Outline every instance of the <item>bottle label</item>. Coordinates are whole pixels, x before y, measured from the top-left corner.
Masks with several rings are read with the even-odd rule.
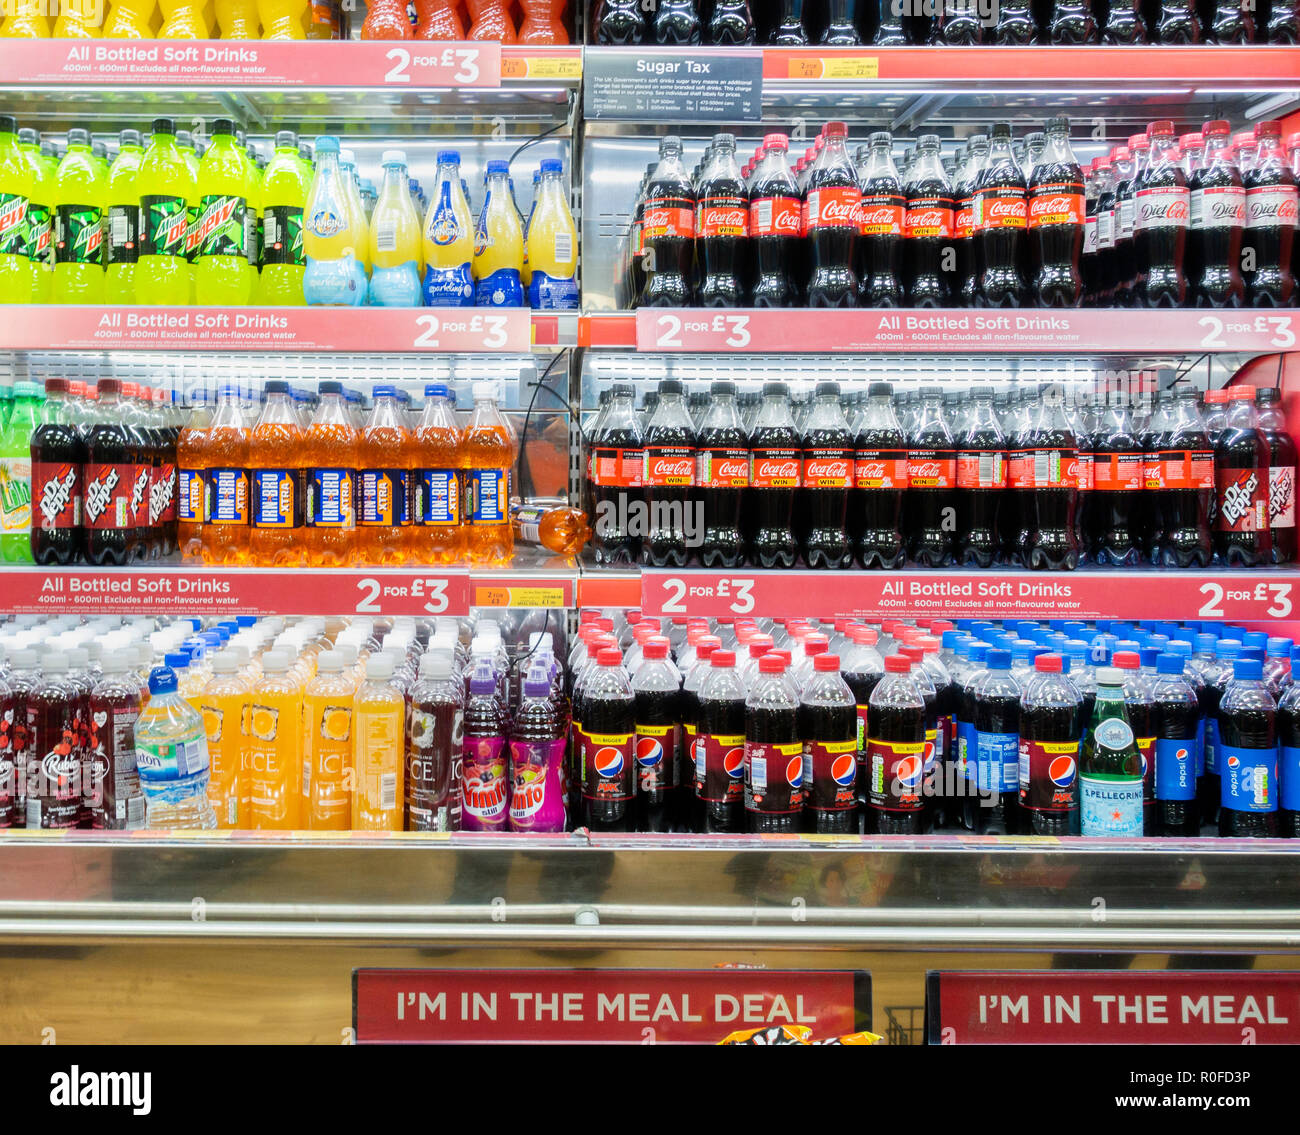
[[[1218,723],[1212,715],[1203,719],[1205,728],[1204,739],[1204,772],[1217,775],[1219,771],[1219,756]]]
[[[1100,238],[1097,217],[1092,216],[1085,219],[1083,250],[1083,256],[1095,255],[1098,251],[1100,246],[1099,242]]]
[[[170,463],[161,463],[153,472],[149,487],[148,517],[151,526],[167,523],[176,518],[176,466]]]
[[[1280,786],[1280,808],[1289,811],[1300,811],[1300,747],[1282,746],[1279,753],[1278,774]]]
[[[303,210],[302,206],[277,205],[264,208],[263,219],[262,252],[264,265],[285,265],[304,266],[306,262],[303,240]]]
[[[1115,244],[1116,212],[1114,208],[1100,210],[1097,214],[1097,250],[1105,250],[1113,248]]]
[[[602,803],[625,802],[633,798],[635,786],[633,752],[635,734],[590,734],[580,730],[577,737],[580,759],[582,794],[584,798]]]
[[[1292,528],[1296,526],[1295,511],[1295,488],[1296,468],[1292,464],[1283,466],[1271,466],[1269,470],[1269,529]]]
[[[59,264],[68,263],[101,265],[103,256],[103,233],[102,212],[98,207],[82,205],[61,205],[55,209],[55,262]]]
[[[405,469],[367,469],[359,471],[359,505],[356,522],[358,526],[398,527],[409,524],[408,501],[409,474]]]
[[[186,252],[186,242],[189,219],[185,198],[174,196],[149,195],[141,197],[141,212],[140,255],[151,255],[184,256]]]
[[[920,810],[923,803],[921,792],[924,780],[925,742],[892,742],[874,739],[868,739],[866,762],[869,798],[872,806],[886,810],[907,812]]]
[[[747,811],[769,814],[786,814],[800,812],[805,801],[803,742],[783,743],[762,743],[745,740],[743,750],[744,804]]]
[[[245,256],[247,245],[246,220],[247,207],[245,198],[226,195],[206,195],[201,198],[195,234],[195,239],[199,256]]]
[[[749,484],[750,464],[750,454],[747,449],[731,448],[700,449],[697,454],[696,485],[702,488],[747,488]]]
[[[534,268],[531,272],[528,288],[528,306],[535,310],[576,310],[579,306],[579,289],[573,276],[553,276]]]
[[[352,528],[356,522],[353,499],[354,470],[342,468],[312,468],[307,472],[306,485],[307,498],[305,513],[305,526],[312,527]]]
[[[809,741],[804,747],[802,780],[806,788],[805,804],[819,811],[849,811],[856,805],[855,787],[857,776],[857,740],[840,742]]]
[[[29,458],[23,455],[9,458],[0,458],[0,533],[27,533],[32,524],[32,464]]]
[[[855,456],[852,450],[833,448],[817,448],[804,451],[802,467],[803,488],[818,489],[840,489],[853,487]]]
[[[1058,225],[1084,225],[1086,215],[1086,201],[1083,184],[1077,182],[1051,182],[1033,186],[1029,193],[1027,223],[1029,229]]]
[[[29,242],[29,199],[25,196],[0,191],[0,255],[30,256],[32,252]]]
[[[1006,454],[1000,451],[962,451],[957,454],[956,471],[956,484],[958,488],[969,489],[1001,489],[1007,487],[1008,465]]]
[[[995,792],[1017,792],[1019,787],[1019,734],[991,732],[976,730],[975,735],[977,770],[977,784],[982,789]]]
[[[251,523],[254,527],[269,529],[289,529],[302,527],[304,518],[303,511],[304,503],[299,485],[302,470],[288,469],[259,468],[253,470],[253,511]]]
[[[511,780],[512,788],[509,811],[509,826],[512,831],[547,832],[564,832],[567,825],[566,793],[563,782],[565,742],[563,738],[541,741],[516,739],[511,741]]]
[[[1215,228],[1241,228],[1246,222],[1246,190],[1240,186],[1216,186],[1197,189],[1191,192],[1189,205],[1191,226],[1198,229]]]
[[[695,795],[706,803],[735,803],[744,797],[745,789],[746,743],[743,735],[716,735],[697,732],[693,746]]]
[[[83,797],[81,748],[76,721],[72,713],[66,709],[60,721],[53,723],[53,728],[46,730],[37,719],[26,766],[27,828],[61,828],[76,827]],[[19,794],[24,791],[20,783]]]
[[[796,197],[773,197],[751,200],[749,208],[749,232],[751,237],[783,236],[794,237],[800,235],[802,220],[801,216],[802,202]]]
[[[465,736],[463,742],[461,777],[462,799],[461,831],[502,831],[507,829],[509,802],[506,745],[505,738],[500,736],[478,737]]]
[[[1177,739],[1158,738],[1155,747],[1155,798],[1162,800],[1193,800],[1196,795],[1197,742],[1195,738]]]
[[[643,214],[643,244],[666,237],[695,238],[695,202],[687,198],[655,197],[646,199]]]
[[[1024,489],[1033,487],[1033,463],[1029,451],[1009,451],[1008,459],[1007,486],[1012,489]]]
[[[717,195],[700,199],[697,204],[695,229],[697,238],[724,237],[748,237],[748,209],[744,197],[737,195]]]
[[[26,255],[34,262],[52,266],[54,247],[53,234],[54,222],[53,211],[50,207],[34,202],[29,202],[28,210],[27,239]]]
[[[133,527],[146,527],[149,523],[149,502],[153,476],[152,467],[147,464],[131,465],[132,475],[129,497],[129,514],[128,523]]]
[[[1216,468],[1217,500],[1215,527],[1217,531],[1244,532],[1260,532],[1268,530],[1269,499],[1264,477],[1259,469],[1228,469]]]
[[[973,234],[975,213],[973,197],[968,196],[957,200],[954,214],[953,227],[953,235],[958,241],[968,239]]]
[[[952,488],[956,482],[956,457],[954,451],[927,449],[911,449],[908,456],[908,482],[910,488],[945,489]]]
[[[908,452],[904,450],[861,449],[856,451],[854,465],[854,486],[860,489],[905,489],[909,487],[909,467]]]
[[[906,199],[900,194],[869,193],[861,197],[859,233],[864,236],[902,236],[906,209]]]
[[[647,725],[637,724],[635,743],[636,781],[639,793],[648,794],[662,791],[674,786],[676,766],[675,761],[677,747],[677,725]]]
[[[207,772],[210,767],[205,735],[173,742],[143,740],[136,734],[136,760],[140,779],[147,781],[175,780]]]
[[[644,450],[601,447],[592,450],[589,466],[589,476],[594,484],[604,487],[641,487],[645,463]]]
[[[1025,229],[1027,222],[1028,210],[1026,189],[1022,186],[1005,185],[980,188],[973,194],[974,210],[974,224],[976,232],[990,229],[1004,228]]]
[[[473,306],[475,297],[470,262],[442,269],[431,265],[426,266],[423,286],[425,306],[440,307]]]
[[[80,527],[82,499],[81,483],[82,469],[79,464],[38,461],[31,463],[31,490],[34,509],[31,518],[32,527],[43,530],[73,528]],[[0,501],[7,500],[7,494],[0,489]],[[8,517],[8,510],[3,508],[4,516]],[[3,519],[0,524],[9,527]],[[14,472],[11,465],[10,476]]]
[[[459,471],[452,469],[424,469],[416,472],[414,485],[415,501],[414,523],[423,526],[456,527],[461,523]]]
[[[1165,186],[1139,189],[1136,195],[1135,231],[1167,227],[1187,227],[1190,213],[1189,194],[1186,186]]]
[[[1153,484],[1149,476],[1146,483],[1146,488],[1161,489],[1192,490],[1202,491],[1215,489],[1214,455],[1211,451],[1175,450],[1160,450],[1158,456],[1157,482]]]
[[[973,723],[961,720],[955,720],[955,758],[959,776],[974,783],[977,779],[978,769],[976,747],[976,735]]]
[[[1062,449],[1037,449],[1029,452],[1028,456],[1030,464],[1029,476],[1033,479],[1023,487],[1040,489],[1049,488],[1078,487],[1078,451]]]
[[[1135,226],[1136,202],[1132,196],[1127,196],[1120,199],[1118,203],[1117,214],[1116,240],[1127,240],[1132,238]]]
[[[1294,228],[1297,223],[1297,187],[1293,185],[1273,185],[1248,188],[1245,193],[1245,224],[1248,229],[1269,227]]]
[[[145,816],[145,801],[140,791],[134,728],[140,714],[136,706],[114,706],[105,713],[99,711],[92,715],[89,746],[93,753],[94,773],[97,801],[101,813],[94,825],[114,830],[143,828]]]
[[[1218,754],[1218,763],[1221,780],[1221,807],[1230,810],[1262,813],[1275,811],[1278,807],[1277,790],[1277,762],[1278,752],[1276,748],[1258,749],[1221,745]]]
[[[953,199],[949,197],[926,196],[909,199],[904,218],[903,236],[907,239],[933,238],[950,239],[953,234],[954,216]]]
[[[1143,836],[1143,786],[1140,779],[1111,779],[1081,775],[1080,806],[1082,836],[1137,838]]]
[[[1155,793],[1155,769],[1156,737],[1144,738],[1135,738],[1135,744],[1138,750],[1143,779],[1144,799],[1149,801],[1154,799]]]
[[[1056,811],[1070,811],[1077,808],[1079,802],[1078,765],[1080,750],[1080,741],[1044,742],[1021,737],[1018,746],[1018,775],[1020,805],[1033,810]]]
[[[89,528],[101,530],[131,528],[133,512],[131,502],[131,493],[134,485],[136,468],[134,464],[88,463],[83,467],[85,524]]]
[[[475,305],[481,307],[523,307],[524,295],[520,271],[515,268],[502,268],[477,281],[475,288]]]
[[[467,523],[484,525],[505,523],[507,516],[507,472],[502,469],[476,469],[468,471],[465,481],[466,500],[465,505]]]
[[[206,500],[203,512],[206,523],[217,525],[241,525],[250,523],[249,490],[249,478],[247,469],[214,468],[205,471],[203,475],[206,486]]]
[[[818,227],[859,227],[860,203],[861,195],[857,186],[832,186],[808,190],[804,210],[804,226],[806,231]]]
[[[1092,454],[1093,485],[1096,490],[1105,492],[1134,491],[1142,489],[1144,480],[1145,456],[1141,451],[1120,453],[1096,453]]]
[[[750,483],[752,488],[800,488],[802,460],[800,451],[790,448],[754,449],[752,457]]]
[[[647,446],[644,451],[643,485],[650,487],[689,486],[693,485],[695,460],[694,451],[688,446]]]

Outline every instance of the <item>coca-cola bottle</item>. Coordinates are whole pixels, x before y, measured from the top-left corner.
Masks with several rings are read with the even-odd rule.
[[[595,9],[594,21],[595,43],[602,45],[640,44],[644,38],[646,30],[645,13],[641,7],[640,0],[600,0]]]
[[[1028,534],[1026,565],[1034,569],[1060,570],[1077,568],[1080,548],[1077,524],[1079,485],[1077,440],[1065,416],[1063,390],[1053,383],[1042,394],[1034,423],[1029,433],[1026,457],[1031,467],[1033,519]]]
[[[867,160],[860,176],[861,200],[861,219],[857,253],[857,272],[862,306],[895,307],[903,303],[902,267],[903,225],[906,204],[899,176],[892,159],[892,136],[888,131],[870,134]]]
[[[986,41],[986,30],[974,0],[942,0],[937,12],[930,40],[934,45],[978,45]]]
[[[1196,13],[1194,0],[1160,0],[1159,16],[1155,24],[1154,41],[1162,44],[1183,45],[1198,44],[1202,38],[1200,21]]]
[[[749,236],[754,266],[754,278],[751,301],[754,307],[791,307],[798,299],[791,273],[796,246],[801,240],[801,194],[788,165],[787,154],[788,140],[785,134],[770,134],[763,138],[764,155],[752,176],[749,193]]]
[[[1141,0],[1111,0],[1106,22],[1101,34],[1102,43],[1109,45],[1126,45],[1147,43],[1148,39],[1146,23],[1141,12]]]
[[[804,21],[803,0],[781,0],[777,17],[767,42],[774,46],[805,46],[810,42]]]
[[[1258,147],[1253,167],[1244,176],[1246,199],[1246,225],[1242,251],[1246,272],[1246,301],[1248,306],[1265,307],[1289,306],[1295,303],[1296,288],[1292,257],[1297,221],[1297,187],[1295,174],[1287,163],[1280,144],[1280,122],[1271,121],[1258,123],[1255,130]]]
[[[875,8],[876,28],[871,40],[873,46],[905,46],[909,41],[904,25],[901,5],[894,0],[876,0]],[[837,0],[828,0],[832,7]]]
[[[942,388],[926,386],[920,389],[921,404],[916,422],[909,436],[907,517],[909,557],[923,567],[941,567],[951,564],[953,556],[953,534],[950,519],[956,481],[956,453],[952,434],[944,413]]]
[[[1020,307],[1026,299],[1026,287],[1022,272],[1025,255],[1027,213],[1027,190],[1024,176],[1012,153],[1010,124],[998,123],[991,127],[989,153],[974,193],[973,241],[980,272],[977,283],[977,302],[982,307]]]
[[[1229,122],[1216,120],[1205,123],[1202,131],[1205,147],[1203,165],[1189,177],[1189,206],[1190,222],[1187,251],[1189,285],[1195,307],[1240,307],[1244,297],[1244,284],[1241,270],[1243,233],[1246,213],[1246,190],[1232,155]]]
[[[906,437],[894,411],[892,384],[878,382],[870,384],[866,407],[859,422],[855,442],[854,488],[850,508],[850,528],[858,563],[865,568],[897,569],[904,564],[905,552],[901,523],[902,502],[908,487],[908,468],[909,452]]]
[[[952,302],[949,275],[945,265],[945,252],[952,247],[954,212],[953,192],[939,159],[940,140],[937,135],[923,135],[918,139],[916,160],[904,191],[907,201],[904,219],[904,279],[908,306],[922,308],[946,307]]]
[[[737,404],[735,383],[727,381],[711,383],[709,406],[703,417],[697,434],[696,483],[703,521],[703,541],[700,560],[704,567],[734,568],[743,564],[745,549],[741,510],[748,489],[751,459],[748,434],[741,420]]]
[[[1162,536],[1157,551],[1158,563],[1175,567],[1206,567],[1211,562],[1210,511],[1213,503],[1215,479],[1213,449],[1198,411],[1196,391],[1189,388],[1179,391],[1171,410],[1168,426],[1159,436],[1158,485],[1149,495],[1156,497],[1157,525]]]
[[[1034,522],[1033,467],[1030,451],[1034,409],[1038,401],[1029,391],[1022,391],[1015,397],[1008,419],[1001,423],[1008,446],[1007,492],[1000,518],[1003,557],[1009,564],[1024,565],[1030,530]]]
[[[978,286],[978,271],[974,241],[975,193],[979,178],[988,154],[988,139],[986,135],[975,135],[968,140],[965,159],[960,167],[954,189],[955,204],[953,230],[956,270],[953,275],[953,303],[974,307]]]
[[[1205,42],[1219,44],[1250,44],[1255,42],[1254,0],[1215,0],[1212,14],[1205,27]]]
[[[660,140],[658,163],[646,188],[642,227],[642,271],[645,279],[640,301],[642,306],[687,306],[691,300],[690,274],[694,246],[696,202],[693,189],[682,160],[681,138],[668,136]]]
[[[1007,455],[1006,442],[993,408],[993,387],[977,386],[969,389],[970,405],[956,431],[956,500],[957,504],[955,561],[962,566],[991,567],[999,556],[999,509],[1007,484]]]
[[[698,527],[689,522],[688,512],[695,473],[695,428],[686,406],[683,384],[674,378],[658,382],[658,401],[645,430],[643,481],[647,511],[646,531],[641,550],[641,561],[656,567],[684,567],[689,558],[688,532],[698,537]]]
[[[762,398],[750,438],[751,460],[750,488],[747,494],[746,509],[751,563],[764,568],[792,568],[800,551],[793,527],[793,503],[801,484],[802,442],[791,412],[788,386],[782,382],[764,383]]]
[[[695,0],[658,0],[651,26],[653,43],[663,45],[697,44],[701,42],[701,24]]]
[[[1034,42],[1038,34],[1038,27],[1034,17],[1030,0],[1002,0],[997,6],[997,15],[996,22],[992,30],[992,41],[998,45],[1026,45]]]
[[[634,387],[629,384],[614,384],[607,409],[595,422],[587,467],[587,478],[592,509],[592,548],[597,564],[634,563],[639,555],[639,542],[631,523],[633,501],[639,505],[643,498],[641,488],[644,469],[643,432],[634,404]]]
[[[802,516],[804,527],[803,553],[810,568],[843,568],[849,566],[852,555],[846,528],[848,497],[853,484],[855,458],[854,441],[840,405],[840,386],[834,382],[820,382],[816,385],[814,402],[804,427],[802,442]]]
[[[1068,118],[1051,118],[1046,125],[1047,142],[1029,177],[1027,221],[1032,278],[1030,288],[1034,301],[1039,307],[1078,307],[1082,301],[1083,283],[1081,268],[1086,207],[1082,171],[1070,147]]]
[[[707,27],[707,42],[714,45],[745,45],[754,44],[756,40],[754,23],[748,0],[714,0],[713,8]]]
[[[749,205],[748,194],[736,159],[734,134],[725,133],[714,136],[712,152],[699,181],[696,223],[696,250],[704,277],[698,292],[698,302],[705,307],[735,307],[747,302],[742,278],[749,235]]]
[[[818,38],[818,43],[825,46],[858,46],[862,41],[856,23],[856,0],[827,0],[825,7],[826,22],[823,30]]]
[[[1141,560],[1142,517],[1145,459],[1144,448],[1134,429],[1129,413],[1128,398],[1124,390],[1114,389],[1109,393],[1107,410],[1092,441],[1093,489],[1087,535],[1088,553],[1096,563],[1132,567]]]
[[[1185,305],[1187,290],[1184,263],[1189,213],[1189,194],[1185,172],[1177,159],[1173,123],[1167,119],[1149,124],[1150,150],[1145,165],[1137,176],[1135,192],[1134,254],[1137,268],[1136,305],[1140,307],[1180,307]]]
[[[1129,141],[1135,145],[1117,147],[1112,150],[1111,158],[1115,179],[1115,242],[1112,262],[1114,270],[1114,302],[1116,306],[1133,307],[1136,270],[1134,247],[1134,235],[1136,207],[1135,195],[1137,171],[1147,147],[1146,135],[1135,135]]]
[[[845,147],[847,128],[843,122],[830,122],[823,128],[824,146],[810,173],[804,200],[804,222],[811,258],[811,271],[807,287],[807,306],[815,308],[853,307],[857,305],[858,282],[854,270],[854,251],[858,233],[858,216],[861,196],[855,171]]]
[[[1269,443],[1258,428],[1253,386],[1232,387],[1228,393],[1229,406],[1225,426],[1218,439],[1215,450],[1216,489],[1213,544],[1216,561],[1226,566],[1253,566],[1270,563],[1272,555],[1269,521],[1269,501],[1268,482],[1271,459]]]
[[[1271,545],[1271,562],[1275,564],[1293,563],[1296,559],[1297,547],[1296,503],[1297,447],[1287,428],[1282,406],[1282,391],[1275,387],[1261,387],[1256,392],[1258,427],[1268,444],[1270,451],[1268,490]]]
[[[1092,0],[1055,0],[1046,31],[1047,41],[1052,44],[1066,44],[1071,45],[1090,44],[1098,42],[1098,30],[1092,9]]]

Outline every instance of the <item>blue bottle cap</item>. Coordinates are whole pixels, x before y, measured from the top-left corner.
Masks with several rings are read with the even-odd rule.
[[[317,155],[321,153],[333,153],[337,154],[339,150],[339,139],[335,136],[324,135],[316,138],[314,145],[314,150]]]
[[[942,632],[941,644],[944,649],[955,649],[958,643],[969,637],[963,632],[955,629]]]
[[[447,397],[450,393],[449,388],[444,384],[427,384],[424,388],[424,395],[427,397]]]
[[[1240,643],[1232,640],[1226,640],[1220,639],[1215,646],[1215,654],[1218,659],[1236,659],[1241,649]]]
[[[1219,638],[1241,642],[1246,634],[1244,628],[1233,626],[1225,626],[1220,629]]]
[[[1180,675],[1184,673],[1185,660],[1180,654],[1172,653],[1165,653],[1158,656],[1156,663],[1157,673],[1163,675]]]
[[[1182,640],[1172,640],[1167,648],[1166,653],[1186,659],[1192,655],[1192,645]]]
[[[1160,648],[1155,646],[1143,646],[1139,652],[1142,667],[1148,667],[1155,666],[1161,654]]]
[[[453,150],[440,150],[437,155],[437,165],[452,164],[459,165],[461,158],[459,151]]]
[[[486,164],[486,176],[508,176],[509,170],[509,163],[504,160],[489,160]]]
[[[257,621],[257,617],[250,615],[242,615],[236,617],[236,622],[240,628],[248,628],[254,626]]]
[[[1150,647],[1156,647],[1163,650],[1168,644],[1170,640],[1169,636],[1158,633],[1153,633],[1147,636],[1144,646]]]
[[[168,665],[152,668],[149,677],[149,687],[151,695],[157,695],[176,691],[178,687],[177,677],[173,669]]]
[[[377,384],[372,389],[372,398],[389,397],[395,397],[397,392],[395,386],[387,384]]]
[[[1293,645],[1291,639],[1279,636],[1271,636],[1267,638],[1266,653],[1268,657],[1274,657],[1289,658]]]
[[[184,669],[188,667],[192,660],[190,654],[182,651],[165,653],[164,660],[165,666],[175,669]]]
[[[555,158],[542,159],[539,167],[541,174],[545,175],[550,173],[559,174],[563,172],[563,163],[561,159]]]
[[[1195,642],[1196,634],[1194,630],[1187,628],[1177,628],[1170,636],[1171,641],[1184,641],[1190,644]]]
[[[1265,656],[1263,648],[1242,646],[1237,656],[1240,659],[1254,659],[1258,661],[1262,664]]]
[[[1012,653],[1004,649],[998,648],[988,650],[986,661],[987,668],[992,671],[1010,671],[1012,664]]]
[[[1265,649],[1269,638],[1266,632],[1260,631],[1246,631],[1242,636],[1241,640],[1244,646],[1254,648]]]
[[[1233,677],[1238,680],[1262,680],[1262,663],[1259,659],[1245,658],[1237,658],[1233,665]]]
[[[1197,653],[1214,652],[1216,644],[1219,641],[1215,635],[1203,633],[1198,633],[1195,637],[1195,649]]]
[[[974,664],[981,666],[985,664],[988,654],[992,648],[988,644],[982,643],[976,643],[971,645],[969,652],[970,661]]]
[[[1065,620],[1062,625],[1062,630],[1071,638],[1080,638],[1087,629],[1087,624],[1079,620]]]

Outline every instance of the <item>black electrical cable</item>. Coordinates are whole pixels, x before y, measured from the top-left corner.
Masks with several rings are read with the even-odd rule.
[[[511,165],[523,150],[539,142],[549,136],[564,128],[568,122],[561,122],[525,141],[513,152],[508,160]]]
[[[534,388],[528,405],[520,433],[519,453],[517,468],[517,476],[520,496],[526,498],[534,494],[530,474],[526,472],[526,439],[530,419],[538,393],[542,387],[546,378],[559,360],[565,356],[565,351],[555,356],[543,371],[539,379],[528,384]]]

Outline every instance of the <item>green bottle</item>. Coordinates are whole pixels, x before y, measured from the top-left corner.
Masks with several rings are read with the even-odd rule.
[[[1143,764],[1126,707],[1123,687],[1124,673],[1115,667],[1102,667],[1095,672],[1098,688],[1090,725],[1082,747],[1080,765],[1080,795],[1081,835],[1139,839],[1143,834]]]
[[[14,384],[12,410],[0,436],[0,559],[7,563],[34,563],[31,545],[31,466],[30,443],[32,434],[39,423],[42,398],[41,387],[33,383],[21,381]]]

